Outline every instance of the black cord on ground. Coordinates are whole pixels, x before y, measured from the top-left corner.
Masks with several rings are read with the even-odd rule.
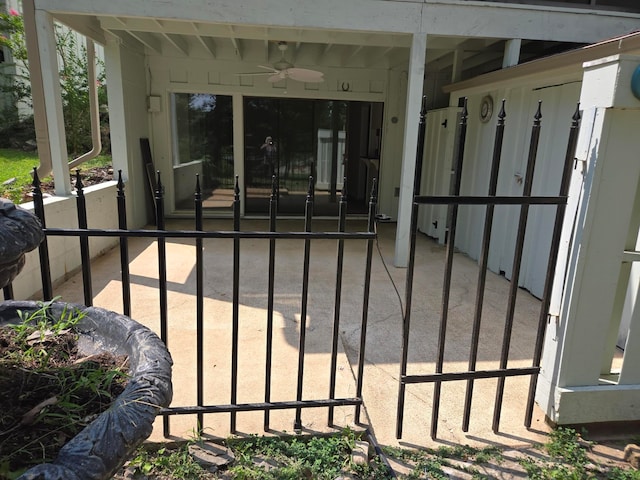
[[[402,317],[404,320],[405,310],[404,305],[401,296],[384,259],[379,243],[378,239],[377,220],[374,224],[374,229],[376,234],[375,241],[377,250],[382,263],[384,268],[391,283],[394,289],[398,299]]]

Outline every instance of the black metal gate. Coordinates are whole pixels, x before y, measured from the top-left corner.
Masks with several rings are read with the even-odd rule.
[[[425,139],[426,113],[424,100],[420,116],[411,218],[409,261],[406,278],[406,304],[403,321],[403,334],[396,431],[397,439],[402,437],[406,387],[411,384],[434,383],[434,388],[431,421],[431,437],[436,439],[441,396],[442,381],[466,381],[466,388],[462,430],[468,431],[474,383],[475,379],[498,378],[495,397],[492,430],[498,432],[506,377],[529,375],[530,381],[524,423],[527,428],[531,426],[535,392],[539,371],[545,328],[547,320],[571,173],[579,130],[580,114],[577,108],[572,119],[559,192],[558,196],[532,196],[532,187],[541,126],[541,101],[534,117],[522,196],[497,196],[497,186],[506,117],[503,100],[497,123],[487,196],[461,196],[461,184],[468,116],[467,103],[465,98],[460,120],[458,142],[453,170],[452,194],[448,196],[420,196],[420,180]],[[434,373],[419,375],[407,375],[413,282],[415,266],[416,241],[419,206],[428,204],[448,206],[448,233],[437,350]],[[479,267],[474,317],[472,321],[471,345],[468,360],[468,370],[464,372],[444,372],[443,368],[453,262],[456,239],[456,225],[459,205],[485,205],[486,209]],[[507,368],[521,263],[529,210],[531,205],[556,205],[556,211],[532,362],[531,367]],[[519,218],[505,325],[502,341],[499,368],[491,370],[476,370],[489,250],[495,205],[520,205]]]

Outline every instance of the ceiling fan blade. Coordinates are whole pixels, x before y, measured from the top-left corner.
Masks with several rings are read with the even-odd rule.
[[[267,70],[271,73],[277,73],[281,70],[279,70],[271,66],[257,65],[258,68],[261,68]]]
[[[319,71],[301,68],[289,68],[285,71],[287,77],[297,81],[308,83],[319,83],[324,81],[324,74]]]
[[[256,76],[273,75],[273,72],[247,72],[245,73],[237,73],[234,75],[241,76]]]
[[[268,78],[267,80],[269,83],[273,83],[277,82],[286,78],[284,71],[279,71],[281,72],[276,73]]]

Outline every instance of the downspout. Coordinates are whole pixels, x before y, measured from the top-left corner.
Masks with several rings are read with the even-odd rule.
[[[100,124],[98,104],[98,95],[96,71],[95,56],[95,43],[90,39],[86,37],[87,62],[88,84],[89,96],[92,149],[86,153],[69,162],[69,169],[73,168],[81,164],[98,156],[102,149],[100,130]]]

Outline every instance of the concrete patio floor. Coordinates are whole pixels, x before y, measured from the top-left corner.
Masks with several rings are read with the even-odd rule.
[[[395,440],[395,429],[402,334],[402,307],[376,248],[373,259],[364,377],[362,422],[369,427],[380,444],[410,447],[454,444],[516,446],[542,441],[548,429],[541,411],[536,408],[531,430],[523,426],[529,376],[507,378],[499,434],[490,431],[497,380],[476,380],[469,433],[461,430],[466,381],[443,383],[437,440],[432,441],[429,435],[433,384],[407,385],[403,439]],[[232,240],[205,240],[205,404],[230,404],[230,385],[232,301]],[[264,402],[268,240],[241,240],[238,403]],[[168,318],[168,346],[174,360],[174,406],[196,405],[195,254],[191,240],[167,240]],[[295,400],[303,263],[303,242],[299,240],[278,240],[276,256],[276,271],[272,400]],[[329,374],[336,271],[336,240],[312,240],[303,399],[328,398]],[[434,373],[440,314],[445,248],[420,234],[417,248],[408,374]],[[366,241],[347,240],[346,244],[336,393],[337,397],[355,397],[366,249]],[[477,264],[462,254],[455,254],[444,371],[467,371],[477,280]],[[137,238],[129,242],[133,318],[159,333],[159,319],[157,249],[154,240]],[[489,272],[487,279],[477,369],[498,368],[505,318],[509,281]],[[508,367],[530,366],[540,303],[526,291],[519,290]],[[94,305],[122,312],[118,248],[92,262]],[[406,270],[392,267],[395,224],[379,224],[379,249],[404,302]],[[82,278],[78,272],[53,290],[66,301],[82,303]],[[229,435],[229,414],[206,414],[203,433],[223,438]],[[327,431],[327,408],[303,409],[302,416],[305,431]],[[263,433],[262,412],[237,413],[238,434]],[[172,416],[171,438],[190,438],[197,428],[195,416]],[[294,410],[280,410],[271,412],[272,432],[293,432]],[[336,426],[354,425],[354,407],[338,407],[334,419]],[[231,230],[231,220],[206,220],[205,230]],[[278,231],[301,231],[301,221],[283,220],[278,223]],[[336,221],[314,220],[313,231],[335,231]],[[242,230],[266,230],[266,221],[242,220]],[[192,222],[171,220],[166,229],[192,229]],[[347,230],[365,230],[365,221],[349,220]],[[157,421],[151,440],[163,440],[161,422]]]

